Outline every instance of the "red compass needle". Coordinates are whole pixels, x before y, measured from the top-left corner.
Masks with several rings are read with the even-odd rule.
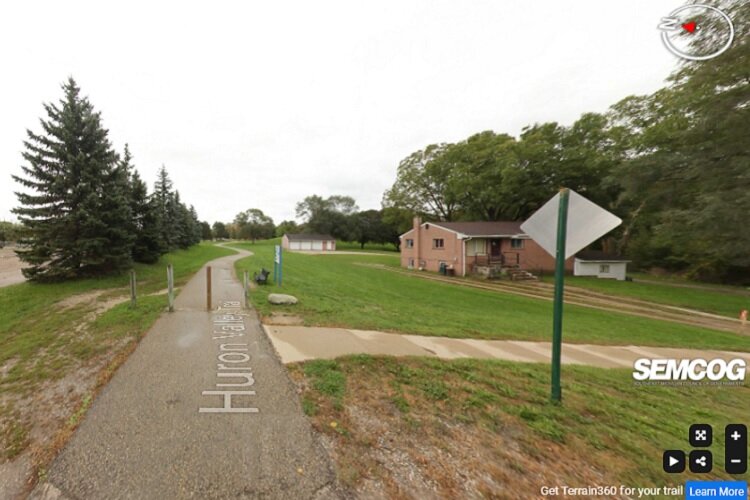
[[[690,21],[690,22],[682,24],[682,28],[690,33],[694,33],[697,28],[697,25],[695,21]]]

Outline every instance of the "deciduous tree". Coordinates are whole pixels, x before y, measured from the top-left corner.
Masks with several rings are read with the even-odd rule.
[[[296,216],[305,220],[304,224],[307,231],[315,233],[328,234],[336,238],[348,241],[353,239],[351,220],[350,216],[358,210],[355,200],[348,196],[331,196],[325,199],[315,194],[307,197],[296,205]]]
[[[267,239],[272,238],[275,234],[275,226],[271,217],[264,214],[261,209],[252,208],[242,212],[235,217],[234,224],[238,229],[238,236],[243,239],[250,239],[253,243],[258,239]]]

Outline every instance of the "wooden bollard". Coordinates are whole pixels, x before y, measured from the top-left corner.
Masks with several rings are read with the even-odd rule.
[[[206,275],[207,283],[207,310],[211,311],[212,307],[212,278],[211,280],[212,273],[211,266],[207,266],[206,271],[207,271]]]

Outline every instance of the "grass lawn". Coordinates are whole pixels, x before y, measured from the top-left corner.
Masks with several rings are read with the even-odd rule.
[[[563,406],[549,404],[549,366],[484,360],[451,360],[354,356],[330,361],[312,361],[290,366],[293,377],[302,389],[302,405],[317,429],[333,442],[339,477],[352,489],[361,490],[368,480],[382,486],[390,496],[403,496],[412,485],[426,485],[441,497],[481,496],[511,498],[534,496],[542,485],[586,486],[591,485],[661,486],[683,484],[686,479],[725,479],[723,438],[715,438],[712,448],[714,460],[713,472],[705,475],[683,474],[672,477],[662,471],[662,454],[665,449],[689,450],[688,428],[691,423],[709,422],[720,437],[726,424],[745,421],[750,411],[750,388],[746,386],[662,387],[633,385],[630,370],[567,366],[563,367]]]
[[[683,285],[702,288],[715,289],[718,291],[725,291],[731,293],[735,293],[739,292],[750,293],[750,286],[736,285],[729,285],[706,282],[701,282],[688,279],[684,275],[672,273],[668,274],[654,274],[641,271],[635,271],[633,272],[628,272],[628,276],[630,276],[635,280],[656,281],[679,286]]]
[[[165,295],[149,295],[166,288],[166,263],[172,263],[174,267],[175,287],[183,284],[206,262],[218,257],[233,254],[230,250],[202,243],[189,249],[164,255],[158,264],[151,265],[136,265],[139,298],[137,309],[129,309],[129,303],[120,303],[129,293],[127,275],[50,284],[24,283],[0,288],[0,460],[4,456],[10,458],[23,450],[28,443],[27,435],[35,415],[28,415],[29,408],[22,408],[18,402],[36,395],[46,383],[60,380],[76,370],[94,364],[104,356],[111,356],[128,348],[145,332],[165,308],[167,300]]]
[[[658,303],[693,309],[705,312],[737,318],[742,309],[750,309],[750,294],[740,287],[732,287],[708,286],[704,289],[682,287],[676,282],[673,286],[668,280],[663,283],[651,282],[647,283],[639,282],[637,278],[632,282],[603,279],[592,277],[571,276],[566,278],[566,283],[573,286],[590,289],[599,292],[626,297],[631,297]],[[554,281],[551,276],[547,276],[542,279],[550,284]]]
[[[251,299],[261,314],[268,315],[275,310],[285,310],[300,315],[307,325],[333,326],[462,338],[550,340],[552,302],[513,295],[431,282],[367,266],[361,264],[378,264],[398,266],[398,255],[308,255],[286,252],[284,256],[283,285],[280,289],[273,285],[259,287],[252,292]],[[564,322],[564,338],[567,342],[607,344],[668,346],[750,351],[750,338],[732,334],[650,319],[567,305]],[[273,269],[273,245],[264,241],[253,244],[241,243],[237,245],[252,250],[256,254],[236,262],[239,275],[244,270],[257,271],[262,267]],[[269,305],[266,299],[269,292],[291,293],[301,300],[293,309]]]

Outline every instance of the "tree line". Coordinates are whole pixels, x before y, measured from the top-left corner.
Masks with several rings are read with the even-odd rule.
[[[608,251],[624,254],[642,268],[658,267],[683,272],[696,279],[732,282],[750,282],[750,233],[746,219],[750,209],[750,38],[737,37],[729,51],[709,61],[681,63],[669,78],[666,87],[650,95],[628,96],[612,106],[606,113],[585,113],[569,127],[552,122],[526,126],[519,137],[491,131],[480,132],[460,142],[432,144],[410,155],[399,163],[395,183],[384,193],[383,204],[386,219],[397,222],[401,231],[409,229],[413,213],[437,220],[521,220],[527,218],[563,186],[575,190],[624,219],[621,227],[598,244]],[[731,0],[718,3],[733,20],[738,34],[750,29],[750,3]],[[711,52],[712,37],[697,37],[691,42],[700,53]],[[712,19],[701,20],[703,30],[710,34]]]
[[[307,233],[326,234],[343,241],[359,243],[362,248],[368,243],[392,244],[398,249],[399,241],[398,225],[387,220],[384,216],[383,210],[368,210],[360,211],[354,199],[349,196],[335,195],[325,198],[318,195],[311,195],[296,204],[295,214],[301,223],[291,220],[285,220],[276,225],[271,217],[267,215],[260,209],[252,208],[237,214],[231,223],[215,222],[212,227],[204,227],[204,237],[220,239],[244,239],[253,241],[283,236],[288,233]]]
[[[0,245],[2,245],[11,242],[16,242],[21,239],[24,232],[24,228],[21,224],[15,223],[8,221],[0,221]]]
[[[41,134],[28,130],[24,144],[22,174],[12,178],[27,190],[16,192],[20,205],[13,210],[23,227],[18,255],[29,266],[22,270],[27,279],[46,282],[97,276],[120,272],[132,266],[133,262],[155,263],[162,254],[178,248],[186,248],[200,241],[202,227],[194,207],[185,204],[173,186],[165,167],[161,167],[154,188],[151,194],[132,162],[132,156],[126,144],[122,156],[114,150],[108,138],[108,130],[103,127],[101,117],[86,97],[81,96],[80,89],[72,77],[63,85],[64,97],[57,103],[45,104],[46,117],[41,119]]]

